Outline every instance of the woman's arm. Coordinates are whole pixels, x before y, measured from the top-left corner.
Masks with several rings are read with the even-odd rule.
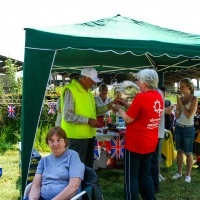
[[[35,176],[32,183],[31,189],[29,195],[28,194],[29,199],[39,200],[40,196],[40,192],[42,180],[42,175],[40,174],[35,174]]]
[[[123,99],[119,99],[118,102],[127,109],[131,106],[130,105],[127,101]]]
[[[53,200],[57,200],[70,199],[76,194],[78,190],[81,183],[81,179],[79,178],[71,178],[68,185],[66,186],[64,190],[57,195],[57,196],[52,199]]]
[[[198,102],[197,96],[196,98],[195,96],[191,103],[190,107],[188,110],[182,103],[181,101],[180,106],[182,110],[182,113],[183,111],[185,115],[188,119],[194,117],[194,113],[195,114]]]
[[[116,104],[115,105],[113,108],[115,112],[119,112],[121,116],[124,120],[126,123],[131,123],[135,120],[134,119],[128,116],[121,106],[122,105]]]

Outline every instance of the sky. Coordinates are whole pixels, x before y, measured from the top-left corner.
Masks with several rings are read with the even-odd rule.
[[[16,0],[5,0],[1,2],[0,23],[0,55],[10,57],[18,60],[23,61],[24,57],[25,35],[24,28],[44,27],[48,26],[61,25],[80,23],[111,17],[119,14],[126,17],[164,27],[189,33],[200,34],[200,14],[199,10],[200,4],[199,0],[153,0],[91,0]]]

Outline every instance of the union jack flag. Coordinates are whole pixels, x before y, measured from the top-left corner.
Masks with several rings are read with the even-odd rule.
[[[111,158],[118,158],[118,136],[115,136],[111,138]]]
[[[48,105],[49,109],[48,110],[48,114],[55,114],[56,112],[56,103],[54,102],[50,102]]]
[[[120,135],[119,138],[118,154],[119,157],[117,158],[124,158],[124,146],[125,136],[124,135]]]
[[[124,136],[115,136],[111,138],[111,158],[123,158],[124,156]]]
[[[8,105],[8,110],[7,108],[8,112],[8,117],[13,118],[15,117],[16,107],[11,105]]]
[[[97,140],[95,140],[94,147],[94,160],[99,160],[99,156],[98,147]]]

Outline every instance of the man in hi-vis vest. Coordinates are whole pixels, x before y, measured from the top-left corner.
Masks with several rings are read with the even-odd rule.
[[[98,108],[96,107],[95,102],[93,95],[90,90],[91,86],[95,84],[101,80],[98,78],[96,69],[90,67],[86,67],[81,70],[81,74],[78,80],[72,80],[72,82],[64,87],[61,96],[61,110],[62,116],[61,127],[66,131],[69,141],[69,148],[74,150],[78,152],[81,160],[85,165],[92,168],[93,167],[94,147],[94,142],[96,134],[96,129],[99,125],[99,123],[96,119],[96,116],[105,113],[112,108],[112,104],[115,102],[112,102],[102,107]]]

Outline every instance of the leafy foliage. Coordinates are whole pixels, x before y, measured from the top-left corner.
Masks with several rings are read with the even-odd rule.
[[[172,104],[176,104],[177,103],[177,99],[176,94],[168,93],[167,92],[166,98],[164,98],[170,100]]]
[[[9,92],[15,95],[23,94],[22,93],[22,79],[17,79],[16,76],[17,70],[16,66],[16,62],[12,61],[12,59],[8,58],[9,59],[5,61],[7,67],[6,70],[8,76],[9,82]]]
[[[14,118],[8,118],[7,110],[7,106],[4,105],[0,111],[0,117],[1,115],[0,122],[0,152],[12,148],[10,147],[20,141],[21,125],[21,106],[16,106],[16,117]],[[38,128],[34,145],[34,149],[35,148],[40,151],[49,151],[48,147],[45,143],[45,139],[46,135],[49,129],[55,125],[56,117],[56,113],[51,115],[48,114],[48,108],[47,104],[44,104],[42,113],[41,114],[40,123]]]
[[[49,125],[44,126],[40,125],[37,130],[36,137],[35,141],[34,146],[35,149],[41,152],[50,152],[48,145],[45,142],[46,134],[51,127],[50,123]]]
[[[2,126],[2,128],[0,130],[0,152],[3,152],[7,150],[8,149],[12,149],[13,144],[15,144],[19,141],[20,135],[19,129],[17,130],[16,131],[15,126],[13,126],[10,124],[7,126]]]
[[[3,86],[3,81],[0,77],[0,96],[2,99],[3,101],[4,97],[4,93],[5,94]]]
[[[3,83],[0,79],[0,99],[1,97],[0,106],[0,142],[1,140],[0,147],[0,152],[4,152],[9,149],[11,149],[13,145],[20,141],[21,125],[21,101],[22,87],[22,83],[23,79],[18,77],[18,80],[16,76],[17,71],[16,64],[12,59],[8,58],[5,62],[7,67],[6,72],[8,76],[9,84],[9,94],[5,94],[3,87]],[[47,131],[50,127],[55,125],[54,124],[56,119],[56,114],[52,115],[48,115],[48,109],[47,102],[44,102],[43,109],[40,120],[40,125],[38,129],[38,134],[36,135],[36,139],[35,144],[38,149],[42,151],[48,151],[47,145],[43,142]],[[8,115],[7,108],[9,104],[14,105],[16,109],[16,114],[15,118],[9,118]],[[48,93],[48,99],[57,99],[58,97],[56,93],[52,91]]]

